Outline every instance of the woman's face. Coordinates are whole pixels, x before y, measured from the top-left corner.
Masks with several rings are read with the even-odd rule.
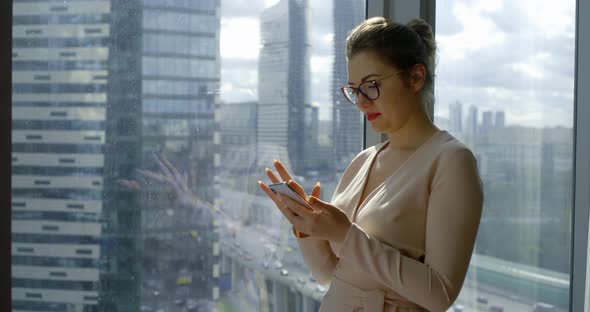
[[[358,96],[357,106],[367,119],[375,131],[380,132],[394,133],[398,130],[403,127],[413,114],[420,110],[420,104],[419,93],[421,86],[416,90],[415,82],[406,82],[401,78],[407,73],[393,74],[400,70],[382,62],[380,58],[376,53],[367,50],[358,52],[348,60],[348,71],[349,85],[353,87],[358,88],[361,83],[366,81],[377,80],[387,77],[376,84],[379,89],[379,97],[374,100],[370,100],[360,94]]]

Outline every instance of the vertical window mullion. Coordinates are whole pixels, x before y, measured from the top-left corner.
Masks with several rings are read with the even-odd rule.
[[[0,71],[2,74],[2,79],[0,79],[0,102],[4,104],[0,106],[0,171],[1,180],[0,183],[0,227],[1,231],[0,236],[0,276],[3,277],[0,285],[0,289],[4,289],[0,293],[0,310],[5,311],[11,311],[11,291],[6,291],[11,289],[11,196],[11,123],[12,116],[11,97],[11,83],[12,26],[12,1],[2,1],[0,12],[0,21],[2,21],[0,38],[6,38],[6,42],[2,46],[0,53]]]
[[[587,30],[590,26],[590,21],[581,17],[590,14],[590,4],[586,1],[577,1],[576,8],[576,61],[575,66],[576,70],[575,87],[574,114],[575,122],[574,126],[575,140],[574,150],[575,154],[574,165],[574,211],[572,215],[572,225],[571,284],[570,299],[571,311],[587,311],[589,307],[589,292],[588,249],[589,221],[590,195],[590,136],[590,106],[586,104],[590,102],[590,90],[584,87],[590,83],[590,61],[582,56],[590,54],[590,37]]]

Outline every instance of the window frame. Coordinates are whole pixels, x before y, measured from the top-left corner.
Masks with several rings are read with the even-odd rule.
[[[11,90],[12,80],[12,68],[11,64],[12,56],[12,1],[3,1],[0,5],[0,21],[3,21],[0,27],[0,38],[5,38],[5,42],[0,50],[0,69],[2,76],[0,83],[0,102],[3,103],[0,107],[0,170],[1,175],[0,206],[0,276],[7,277],[11,276],[11,178],[12,172],[11,167],[11,148],[12,142],[11,138],[12,102]],[[0,310],[5,311],[12,311],[12,291],[6,291],[6,289],[11,290],[11,278],[3,278],[0,284],[0,289],[4,289],[5,291],[0,292]]]
[[[588,260],[589,213],[590,203],[590,137],[586,134],[590,133],[590,107],[587,103],[590,103],[590,90],[584,87],[590,85],[590,60],[581,56],[590,54],[590,39],[589,32],[590,22],[580,16],[590,16],[590,4],[586,1],[576,0],[576,9],[575,80],[574,87],[574,162],[573,175],[574,191],[573,196],[572,231],[571,236],[572,240],[570,258],[570,311],[588,311],[590,298],[590,274]],[[577,105],[581,103],[586,103],[585,105]]]
[[[590,29],[590,21],[579,17],[590,16],[590,2],[576,0],[576,44],[574,102],[574,170],[573,178],[574,190],[572,221],[572,237],[570,281],[570,311],[583,311],[589,309],[590,293],[590,273],[588,261],[590,189],[590,137],[584,135],[590,132],[590,105],[578,105],[578,103],[590,103],[590,89],[582,87],[590,84],[590,60],[579,56],[590,55],[590,37],[585,29]],[[0,208],[0,276],[10,276],[11,268],[11,160],[12,80],[11,70],[12,40],[12,1],[2,1],[0,5],[0,20],[4,23],[0,26],[1,36],[7,40],[0,51],[0,70],[3,74],[0,83],[0,98],[3,105],[0,105],[0,169],[1,175]],[[384,0],[367,0],[366,9],[367,17],[382,15],[403,22],[415,17],[421,17],[434,26],[436,0],[406,0],[402,1]],[[366,148],[384,141],[385,137],[373,131],[365,120],[363,127],[363,147]],[[11,291],[2,291],[0,295],[0,310],[12,311]],[[0,285],[0,289],[12,289],[11,278],[4,278]]]

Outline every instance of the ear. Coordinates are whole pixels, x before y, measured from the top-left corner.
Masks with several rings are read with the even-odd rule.
[[[426,80],[426,69],[424,65],[422,64],[416,64],[411,68],[410,73],[410,77],[409,81],[410,83],[410,87],[415,93],[419,93],[424,87]]]

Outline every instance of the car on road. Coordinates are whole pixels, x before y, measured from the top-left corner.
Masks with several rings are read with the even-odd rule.
[[[186,300],[186,306],[187,310],[192,311],[197,309],[198,305],[197,301],[193,299],[190,298]]]

